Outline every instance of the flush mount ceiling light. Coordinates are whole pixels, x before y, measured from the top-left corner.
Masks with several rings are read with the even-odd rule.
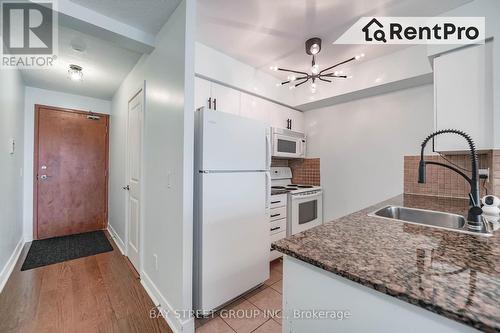
[[[73,81],[81,81],[83,80],[83,76],[82,67],[77,65],[71,64],[69,67],[68,74],[68,78]]]
[[[321,70],[316,62],[316,56],[321,50],[322,39],[315,37],[307,40],[305,44],[306,53],[312,56],[311,73],[283,68],[276,66],[271,66],[270,69],[274,71],[281,71],[290,73],[285,81],[278,83],[278,86],[288,85],[291,90],[311,80],[311,84],[310,88],[312,93],[315,93],[317,88],[316,81],[320,80],[325,82],[332,83],[334,78],[339,78],[343,79],[352,78],[352,76],[345,75],[342,71],[331,71],[335,68],[339,66],[355,60],[359,60],[364,57],[364,54],[357,55],[351,58]]]

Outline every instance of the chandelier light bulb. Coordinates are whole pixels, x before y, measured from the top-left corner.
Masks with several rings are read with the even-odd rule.
[[[278,67],[276,66],[270,66],[270,70],[274,71],[278,71]]]
[[[352,79],[353,77],[354,76],[351,75],[347,76],[347,79]]]
[[[290,82],[294,82],[296,80],[296,76],[294,75],[290,75],[289,74],[288,79]]]
[[[319,53],[320,49],[320,48],[319,44],[316,43],[312,45],[310,49],[311,54],[315,55]]]
[[[290,85],[289,88],[291,90],[295,89],[295,85]]]
[[[311,70],[312,74],[316,75],[317,74],[319,73],[319,67],[316,63],[314,66],[312,66]]]
[[[311,88],[311,92],[314,93],[316,92],[316,84],[314,83],[312,83],[310,87]]]
[[[365,54],[363,53],[360,54],[355,56],[355,59],[358,60],[359,60],[365,56]]]

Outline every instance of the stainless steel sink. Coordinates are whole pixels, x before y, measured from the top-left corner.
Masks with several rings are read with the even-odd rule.
[[[379,217],[394,220],[398,220],[403,222],[417,224],[467,233],[472,234],[486,236],[492,236],[492,231],[488,222],[485,222],[483,230],[477,231],[468,230],[467,220],[462,215],[453,214],[442,212],[395,206],[386,206],[368,215],[370,216]]]

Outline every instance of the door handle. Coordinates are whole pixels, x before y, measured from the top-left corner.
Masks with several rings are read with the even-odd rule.
[[[124,190],[125,190],[129,191],[130,190],[130,186],[128,185],[121,188]]]
[[[214,106],[214,110],[217,111],[217,103],[215,97],[213,101]]]
[[[212,107],[212,98],[210,98],[212,97],[208,98],[208,108],[211,109]]]
[[[44,174],[45,175],[40,175],[39,178],[41,180],[46,180],[50,177],[48,176]]]

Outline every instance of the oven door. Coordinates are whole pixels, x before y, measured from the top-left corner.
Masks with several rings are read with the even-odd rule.
[[[279,134],[273,134],[273,157],[300,158],[304,157],[305,150],[304,149],[305,140],[285,135]]]
[[[291,235],[295,234],[320,225],[323,223],[322,196],[322,191],[318,191],[313,193],[309,193],[295,194],[291,195],[291,210],[289,218],[290,218],[290,226],[288,230]]]

